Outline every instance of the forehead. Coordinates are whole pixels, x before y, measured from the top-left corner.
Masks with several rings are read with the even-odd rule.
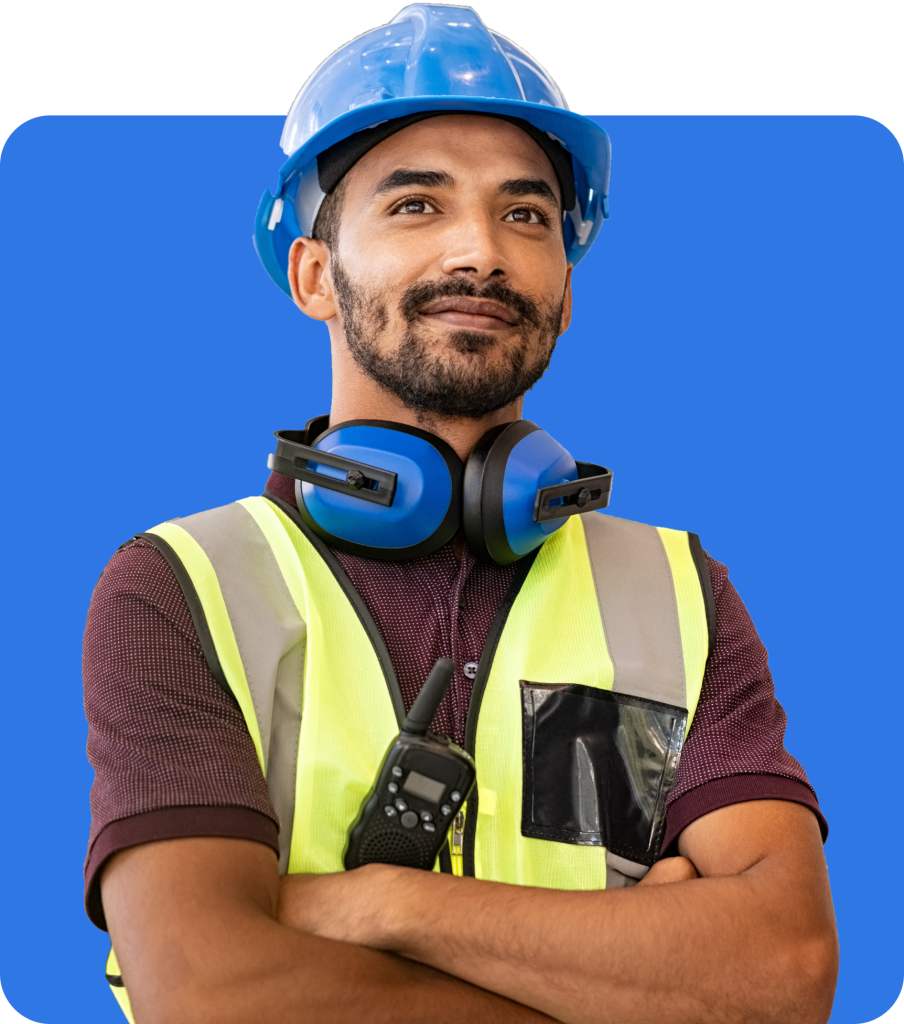
[[[533,176],[543,177],[558,194],[557,178],[549,159],[537,143],[518,127],[510,122],[489,116],[466,114],[446,114],[426,119],[409,126],[386,139],[365,154],[349,172],[349,188],[365,189],[398,168],[448,170],[459,181],[481,178],[499,182],[514,178]]]

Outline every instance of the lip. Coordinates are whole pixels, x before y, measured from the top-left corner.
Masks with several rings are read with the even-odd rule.
[[[448,322],[463,326],[469,325],[489,327],[511,326],[517,323],[518,317],[509,307],[493,300],[462,296],[438,299],[426,304],[420,311],[422,315],[433,316]]]

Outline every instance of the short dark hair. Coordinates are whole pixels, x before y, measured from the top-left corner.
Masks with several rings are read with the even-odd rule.
[[[335,249],[338,239],[341,212],[348,181],[345,175],[332,191],[325,196],[316,218],[312,231],[312,237],[323,242],[331,252]]]

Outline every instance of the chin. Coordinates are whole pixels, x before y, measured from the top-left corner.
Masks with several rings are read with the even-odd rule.
[[[447,335],[445,347],[451,352],[459,354],[465,358],[497,354],[501,356],[514,350],[524,351],[535,347],[520,335],[507,331],[488,330],[484,331],[465,330],[457,330]]]

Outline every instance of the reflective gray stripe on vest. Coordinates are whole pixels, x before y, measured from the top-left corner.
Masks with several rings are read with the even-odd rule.
[[[659,532],[654,527],[596,513],[581,516],[584,528],[606,641],[614,670],[613,691],[652,700],[686,709],[687,703],[685,671],[677,604],[670,565]],[[633,886],[647,873],[649,867],[619,857],[607,850],[607,889]]]
[[[268,543],[251,515],[240,504],[232,504],[177,520],[179,526],[192,536],[204,551],[214,568],[231,622],[254,705],[262,745],[268,791],[280,823],[280,874],[287,871],[294,815],[298,747],[302,706],[306,629]]]
[[[685,708],[687,704],[685,672],[677,604],[669,561],[658,531],[653,527],[597,513],[588,513],[582,517],[606,641],[614,669],[613,691]]]

